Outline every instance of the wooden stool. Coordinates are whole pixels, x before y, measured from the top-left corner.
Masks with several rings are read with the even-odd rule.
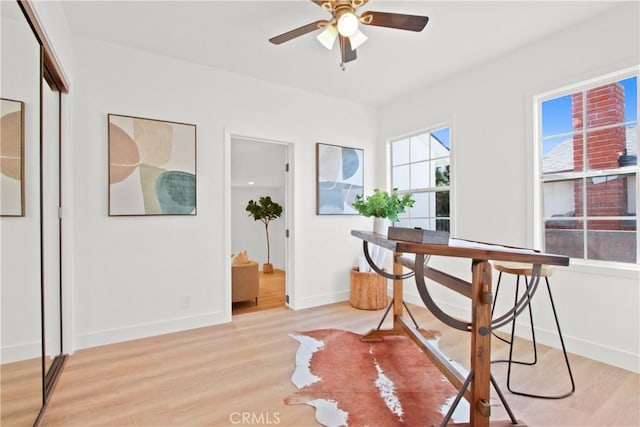
[[[544,277],[548,294],[558,333],[567,369],[571,383],[571,390],[561,395],[542,395],[515,391],[511,388],[510,381],[510,377],[512,364],[518,364],[531,366],[537,364],[537,351],[531,302],[527,305],[530,319],[531,334],[533,343],[533,361],[529,362],[513,360],[513,351],[516,319],[512,321],[511,335],[509,340],[499,337],[492,332],[495,337],[510,345],[508,360],[496,360],[491,363],[504,362],[508,363],[507,381],[507,389],[514,394],[530,397],[549,399],[559,399],[567,397],[574,393],[575,389],[575,384],[560,327],[549,283],[549,277],[553,272],[551,267],[542,265],[541,267],[540,278]],[[501,261],[499,262],[494,262],[494,267],[499,273],[491,314],[493,315],[500,288],[501,279],[503,273],[512,274],[516,275],[515,300],[514,305],[518,300],[518,296],[520,281],[520,276],[523,276],[527,292],[529,288],[527,277],[531,277],[533,268],[532,264],[527,264],[512,262]]]
[[[388,305],[386,279],[382,276],[374,272],[362,272],[356,267],[351,270],[350,302],[352,306],[359,309],[374,310],[385,308]]]

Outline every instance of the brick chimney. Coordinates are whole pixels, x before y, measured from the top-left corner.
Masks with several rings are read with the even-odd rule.
[[[597,127],[615,124],[619,125],[624,122],[624,89],[619,83],[613,83],[587,91],[587,99],[586,114],[587,130]],[[617,175],[617,178],[587,179],[587,216],[620,216],[625,214],[627,204],[626,185],[626,179]],[[589,169],[615,169],[619,167],[618,158],[625,153],[626,143],[625,126],[617,126],[611,128],[587,132],[587,160]],[[577,93],[572,96],[572,109],[573,129],[577,132],[583,130],[583,93]],[[583,171],[583,160],[584,146],[582,133],[577,133],[573,138],[574,171]],[[582,182],[577,182],[574,187],[575,199],[575,211],[577,216],[583,215],[583,193]],[[620,229],[620,221],[598,222],[598,229]]]

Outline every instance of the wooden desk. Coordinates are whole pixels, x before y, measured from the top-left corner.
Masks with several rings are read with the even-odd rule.
[[[393,280],[393,328],[386,330],[378,328],[364,335],[361,339],[370,341],[383,340],[385,336],[403,334],[409,335],[460,392],[454,406],[463,395],[470,403],[470,423],[465,425],[484,427],[490,425],[490,384],[493,384],[510,417],[508,421],[491,422],[491,425],[525,425],[514,417],[501,392],[491,375],[491,330],[508,323],[527,306],[537,287],[542,265],[569,265],[568,257],[546,254],[533,250],[462,241],[456,246],[417,243],[388,239],[384,236],[370,232],[352,230],[351,235],[363,240],[364,254],[375,271]],[[465,379],[423,334],[419,328],[403,316],[403,279],[413,277],[423,302],[436,317],[448,325],[471,333],[470,372]],[[531,285],[512,310],[492,321],[491,304],[493,299],[490,260],[522,262],[532,264]],[[471,321],[464,321],[444,313],[431,297],[425,283],[426,277],[471,299]],[[431,255],[471,259],[472,279],[471,283],[425,265],[425,258]],[[368,246],[369,242],[394,252],[393,276],[386,274],[368,258]],[[413,273],[403,273],[403,267],[409,268]]]

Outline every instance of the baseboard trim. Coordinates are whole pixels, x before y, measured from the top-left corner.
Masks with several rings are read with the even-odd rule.
[[[163,321],[134,325],[122,328],[117,328],[92,332],[76,335],[74,341],[76,350],[144,338],[159,335],[225,323],[230,321],[229,315],[224,311],[216,312],[167,320]]]
[[[296,298],[290,306],[294,310],[310,308],[318,306],[340,302],[349,300],[349,290],[345,290],[336,293],[317,295],[309,297],[300,298]]]
[[[636,373],[640,373],[640,355],[619,349],[567,335],[563,330],[563,338],[568,352],[574,354],[614,366]],[[561,346],[556,332],[552,330],[543,329],[536,327],[535,329],[536,339],[539,343],[559,349]],[[439,303],[442,309],[452,316],[464,319],[470,319],[470,309],[445,303]],[[516,331],[518,336],[527,339],[531,339],[529,325],[528,323],[517,322]],[[418,294],[405,294],[404,298],[406,302],[424,307],[424,304]],[[510,331],[510,328],[506,329],[502,328],[503,331]]]
[[[42,357],[42,345],[40,341],[36,341],[32,342],[5,346],[0,348],[1,357],[0,362],[2,364]]]

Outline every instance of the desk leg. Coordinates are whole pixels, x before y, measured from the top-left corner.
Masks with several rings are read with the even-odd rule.
[[[398,316],[402,316],[404,307],[403,294],[403,280],[393,280],[393,325],[392,329],[372,329],[361,337],[361,341],[382,341],[385,336],[396,335],[403,335],[404,331],[401,324],[398,320]],[[403,266],[396,261],[402,254],[402,253],[395,252],[394,254],[393,275],[401,275],[403,271]]]
[[[403,280],[393,280],[394,316],[394,320],[393,329],[397,330],[401,329],[401,325],[397,323],[396,317],[403,315]],[[402,255],[402,253],[394,252],[393,274],[397,276],[402,275],[403,271],[403,266],[397,262],[398,258]]]
[[[490,412],[490,387],[491,373],[490,368],[491,350],[491,266],[486,260],[474,260],[472,268],[472,320],[471,343],[471,371],[475,373],[471,386],[471,395],[470,422],[472,426],[477,427],[489,426]]]

